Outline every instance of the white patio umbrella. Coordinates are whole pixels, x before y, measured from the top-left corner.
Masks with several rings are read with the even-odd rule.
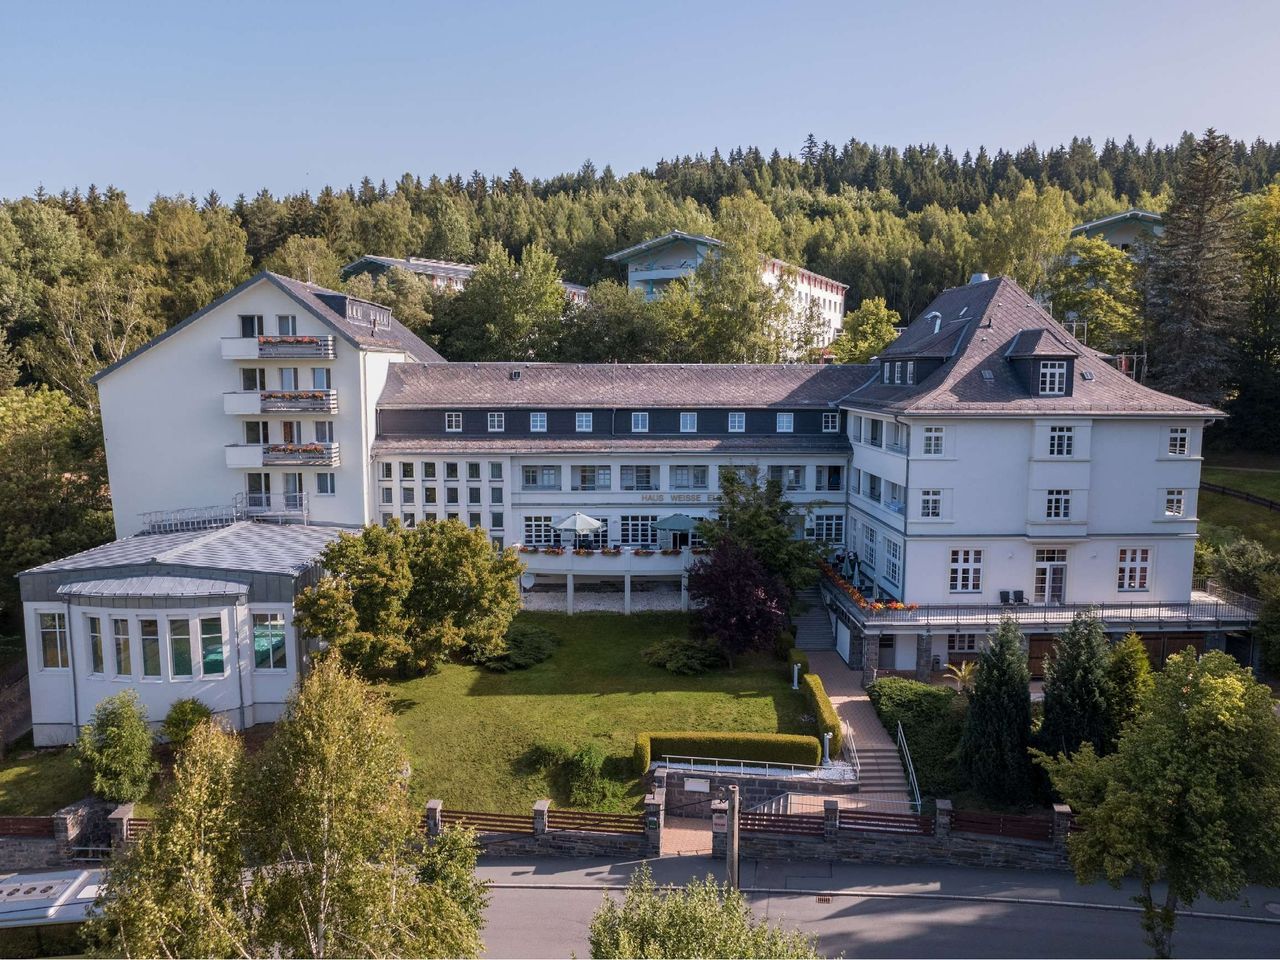
[[[570,531],[580,535],[593,533],[603,525],[602,521],[590,517],[580,512],[576,512],[554,525],[556,529]]]

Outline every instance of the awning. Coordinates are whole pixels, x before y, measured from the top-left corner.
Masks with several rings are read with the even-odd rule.
[[[61,597],[89,599],[120,598],[175,598],[238,597],[248,595],[248,585],[234,581],[168,576],[139,576],[133,577],[98,579],[64,584],[56,590]]]
[[[570,531],[580,534],[587,534],[595,532],[603,525],[602,521],[590,517],[579,512],[575,512],[564,520],[554,524],[555,529]]]
[[[677,513],[659,519],[655,524],[656,529],[665,531],[690,532],[695,528],[697,521],[685,514]]]

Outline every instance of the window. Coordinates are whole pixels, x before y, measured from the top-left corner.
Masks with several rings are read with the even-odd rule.
[[[843,489],[843,467],[836,465],[818,465],[816,468],[815,491],[839,491]]]
[[[277,315],[277,327],[279,336],[297,336],[296,323],[296,316],[292,315]]]
[[[380,503],[384,505],[391,505],[394,501],[394,492],[392,487],[382,487],[380,490]]]
[[[280,368],[279,373],[280,389],[285,390],[299,390],[299,382],[298,368]]]
[[[401,480],[413,480],[415,475],[413,462],[400,462],[400,476]]]
[[[973,633],[964,633],[960,634],[947,634],[947,653],[969,653],[978,651],[978,635]]]
[[[468,515],[468,526],[472,528],[479,528],[482,524],[482,515],[478,512],[470,512]]]
[[[490,513],[490,529],[494,529],[501,530],[504,525],[504,514],[500,511],[495,511]]]
[[[883,484],[882,480],[879,476],[868,473],[864,473],[864,478],[866,481],[866,486],[863,495],[876,502],[880,502]]]
[[[571,489],[578,491],[606,491],[611,489],[611,467],[607,465],[584,465],[571,467]]]
[[[279,613],[253,614],[254,669],[264,670],[283,670],[287,668],[284,617]]]
[[[900,584],[901,576],[902,544],[898,541],[885,538],[885,554],[886,558],[885,571],[885,579],[892,583]]]
[[[701,465],[672,465],[670,469],[670,485],[672,490],[707,490],[709,483],[709,467]]]
[[[500,462],[491,461],[489,464],[489,480],[501,481],[503,478],[503,464]]]
[[[64,669],[69,667],[70,663],[65,613],[39,613],[39,626],[42,656],[42,668],[47,669]]]
[[[1150,548],[1120,548],[1119,553],[1117,588],[1121,592],[1147,591],[1150,557]]]
[[[459,490],[455,487],[446,488],[446,504],[453,505],[459,504]]]
[[[826,433],[831,433],[838,432],[839,428],[839,411],[825,411],[822,415],[822,431]]]
[[[1164,510],[1165,516],[1174,517],[1180,517],[1184,516],[1185,508],[1185,497],[1184,490],[1180,489],[1167,489],[1165,497],[1165,505]]]
[[[925,426],[923,434],[922,456],[943,456],[945,428],[938,426]]]
[[[264,330],[263,317],[260,315],[240,315],[241,336],[245,338],[252,338],[264,335]]]
[[[283,421],[280,425],[282,442],[286,444],[298,444],[303,442],[301,421]]]
[[[491,486],[489,498],[492,505],[499,505],[504,503],[504,495],[502,486]]]
[[[899,361],[893,364],[893,381],[895,385],[902,384],[903,367],[903,363]]]
[[[379,471],[379,479],[385,481],[389,481],[393,479],[393,463],[384,461],[378,463]]]
[[[162,674],[159,629],[158,620],[145,618],[139,620],[140,639],[143,664],[143,677],[159,678]]]
[[[1043,396],[1060,396],[1065,394],[1066,389],[1067,361],[1041,361],[1039,365],[1039,394]]]
[[[468,487],[468,505],[480,505],[482,502],[482,489],[479,487]]]
[[[315,439],[317,443],[330,443],[334,442],[334,425],[333,421],[325,420],[315,421],[314,427],[315,433]]]
[[[639,411],[631,413],[631,432],[648,432],[649,428],[649,416],[648,412]]]
[[[768,470],[768,480],[778,482],[785,491],[796,491],[804,489],[805,467],[797,465],[793,466],[771,465]]]
[[[415,494],[416,488],[411,486],[405,486],[401,488],[401,502],[405,505],[413,505],[415,502]]]
[[[433,487],[426,487],[423,491],[424,494],[423,505],[433,505],[437,503],[437,489]]]
[[[827,513],[813,515],[806,529],[806,538],[833,543],[844,542],[844,515],[836,513]]]
[[[190,639],[190,621],[183,619],[171,619],[168,624],[171,668],[171,676],[175,678],[182,677],[191,677],[193,673]]]
[[[885,362],[881,362],[882,378],[882,382],[888,384],[890,380],[892,364]]]
[[[457,481],[459,478],[459,467],[457,462],[445,462],[445,481]]]
[[[1168,440],[1168,451],[1169,455],[1178,456],[1185,456],[1188,452],[1188,439],[1189,435],[1188,428],[1184,427],[1175,427],[1169,429]]]
[[[915,382],[915,361],[906,361],[906,383],[912,386]]]
[[[95,616],[86,617],[91,663],[91,674],[101,674],[105,673],[103,640],[102,636],[101,619]]]
[[[530,432],[547,432],[547,416],[546,412],[531,412],[529,415],[529,428]]]
[[[693,433],[697,432],[697,412],[680,412],[680,432],[687,433]]]
[[[524,520],[524,544],[532,546],[540,546],[551,545],[556,542],[556,532],[552,524],[552,516],[526,516]]]
[[[1049,445],[1048,456],[1053,457],[1072,457],[1074,444],[1074,428],[1069,426],[1051,426],[1049,434]]]
[[[488,432],[504,432],[505,428],[505,413],[501,412],[489,412],[487,416],[487,426]]]
[[[266,389],[266,380],[265,369],[261,368],[245,368],[241,370],[242,378],[242,390],[251,392],[256,391],[261,391]]]
[[[467,470],[467,479],[470,481],[479,481],[481,478],[481,464],[478,462],[467,462],[466,466]]]
[[[222,628],[221,617],[209,617],[200,619],[201,667],[202,676],[222,675],[224,671],[224,658]]]
[[[1063,489],[1051,489],[1046,492],[1046,504],[1045,515],[1046,519],[1070,519],[1071,513],[1071,491]]]
[[[657,519],[657,515],[624,515],[619,518],[620,534],[620,543],[624,545],[639,546],[650,545],[656,543],[656,535],[655,526]]]
[[[935,488],[928,488],[920,490],[920,518],[925,519],[940,519],[942,515],[942,490]]]
[[[621,489],[625,491],[652,491],[658,489],[659,471],[658,467],[646,465],[623,465],[621,469]]]
[[[794,415],[791,413],[776,413],[776,432],[783,433],[788,433],[793,432],[794,426]]]
[[[522,468],[523,488],[527,490],[557,490],[561,487],[559,466],[526,466]]]
[[[437,475],[435,462],[422,462],[421,466],[422,470],[422,479],[425,481],[432,481],[436,479]]]
[[[982,549],[955,549],[950,551],[949,589],[951,593],[973,593],[980,592],[982,587]]]
[[[877,556],[878,536],[877,531],[873,528],[868,526],[864,526],[863,551],[862,562],[870,569],[874,570],[877,563]]]
[[[317,487],[317,494],[323,496],[332,496],[336,494],[336,489],[335,474],[332,472],[321,472],[316,475]]]
[[[1062,548],[1043,548],[1035,550],[1035,562],[1033,586],[1033,600],[1037,603],[1059,604],[1065,602],[1065,578],[1067,567],[1067,550]]]
[[[462,412],[445,412],[445,432],[462,432]]]
[[[575,412],[575,432],[592,432],[593,428],[593,412]]]
[[[245,433],[245,440],[246,444],[254,445],[265,444],[269,443],[269,426],[267,421],[246,421],[244,425]]]
[[[331,389],[332,385],[331,369],[326,367],[312,367],[312,388],[316,390],[326,390]]]
[[[746,425],[745,416],[745,412],[730,412],[728,415],[728,432],[745,432]]]
[[[115,661],[115,676],[120,677],[127,677],[132,676],[131,656],[131,643],[128,619],[112,619],[114,657]]]

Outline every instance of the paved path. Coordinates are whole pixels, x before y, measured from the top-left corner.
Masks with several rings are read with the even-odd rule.
[[[833,651],[814,651],[809,654],[810,670],[818,675],[839,716],[852,733],[860,764],[860,783],[859,798],[872,805],[876,801],[887,801],[883,808],[891,811],[894,805],[910,801],[909,787],[897,750],[896,742],[883,727],[861,683],[862,671],[850,670],[839,654]]]
[[[1107,885],[1079,886],[1068,872],[743,860],[741,874],[743,889],[756,914],[817,936],[820,953],[828,956],[907,957],[1091,957],[1146,956],[1130,883],[1115,891]],[[617,898],[639,861],[617,863],[595,860],[529,860],[483,858],[477,873],[494,883],[484,936],[489,958],[589,956],[588,926],[605,894]],[[1233,957],[1274,957],[1280,938],[1280,890],[1252,886],[1238,903],[1200,902],[1192,915],[1180,916],[1174,942],[1178,956]],[[704,857],[678,857],[649,862],[658,883],[681,883],[711,874],[723,880],[723,863]]]

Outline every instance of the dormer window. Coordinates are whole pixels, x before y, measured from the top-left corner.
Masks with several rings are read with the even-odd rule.
[[[906,361],[906,383],[912,386],[915,382],[915,366],[914,361]]]
[[[1040,361],[1039,368],[1039,396],[1062,396],[1066,393],[1067,362],[1059,360],[1047,361]]]
[[[902,384],[903,365],[900,361],[894,363],[894,384]]]
[[[882,382],[886,384],[890,383],[891,368],[893,364],[885,362],[882,362]]]

